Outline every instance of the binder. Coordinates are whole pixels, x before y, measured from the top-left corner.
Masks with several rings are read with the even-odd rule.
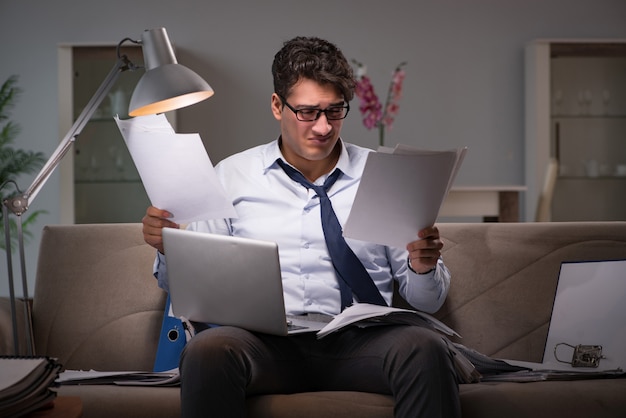
[[[182,321],[174,316],[171,307],[170,297],[168,295],[165,306],[161,330],[153,371],[156,372],[162,372],[172,370],[178,368],[180,355],[186,343],[186,336]]]

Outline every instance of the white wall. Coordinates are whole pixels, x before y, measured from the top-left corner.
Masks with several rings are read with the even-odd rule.
[[[385,92],[391,71],[400,61],[408,61],[404,96],[395,126],[388,136],[390,144],[399,142],[432,148],[469,146],[470,150],[456,184],[519,184],[523,182],[523,46],[533,38],[626,38],[626,2],[622,0],[401,0],[316,0],[305,5],[297,0],[202,1],[114,0],[97,2],[76,0],[0,0],[0,81],[18,73],[24,93],[12,116],[23,128],[17,146],[50,154],[58,141],[57,46],[62,43],[117,42],[125,37],[139,38],[142,30],[165,25],[177,48],[178,60],[204,76],[217,92],[213,99],[179,112],[179,132],[199,132],[214,163],[232,153],[272,139],[278,133],[268,105],[272,90],[270,64],[282,42],[296,35],[317,35],[336,42],[347,56],[366,63],[378,93]],[[45,209],[48,213],[35,228],[38,237],[42,225],[59,223],[59,182],[57,173],[39,195],[30,210]],[[356,108],[344,125],[344,140],[375,148],[378,134],[364,129]],[[28,272],[31,284],[34,280],[38,241],[37,237],[28,247]],[[4,259],[0,260],[0,294],[7,294]],[[32,178],[23,178],[20,183],[26,187]]]

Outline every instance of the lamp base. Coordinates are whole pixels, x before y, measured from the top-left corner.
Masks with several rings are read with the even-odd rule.
[[[34,350],[32,324],[32,312],[29,297],[26,272],[22,222],[21,213],[26,210],[26,206],[22,206],[23,200],[18,198],[14,199],[8,199],[3,202],[2,209],[5,232],[5,237],[7,264],[7,268],[10,296],[10,305],[12,321],[14,349],[15,356],[24,354],[30,356],[34,355]],[[17,214],[17,225],[19,256],[22,276],[23,296],[22,305],[23,319],[23,323],[19,324],[17,309],[17,299],[15,294],[11,246],[12,248],[11,235],[11,231],[9,219],[9,208],[24,207],[23,211],[13,212]],[[25,333],[24,337],[26,348],[25,352],[21,351],[20,346],[19,329],[23,329]],[[14,202],[18,203],[16,206]]]

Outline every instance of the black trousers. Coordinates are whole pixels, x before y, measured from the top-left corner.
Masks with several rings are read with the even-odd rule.
[[[199,332],[185,347],[180,361],[182,417],[246,417],[245,397],[262,394],[328,390],[344,390],[391,394],[395,400],[394,417],[460,417],[460,405],[457,381],[451,355],[440,335],[429,329],[413,326],[395,325],[363,328],[352,327],[319,340],[312,334],[284,337],[253,333],[234,327],[218,327]]]

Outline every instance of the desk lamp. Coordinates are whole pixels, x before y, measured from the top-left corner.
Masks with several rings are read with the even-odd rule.
[[[2,205],[5,233],[10,298],[15,355],[19,355],[18,331],[11,248],[11,235],[8,216],[10,212],[17,216],[17,237],[21,270],[24,304],[24,320],[28,355],[34,355],[34,347],[31,315],[26,274],[23,237],[22,220],[21,216],[26,212],[34,199],[65,155],[114,84],[120,74],[125,71],[139,69],[125,55],[121,55],[120,50],[122,44],[128,41],[142,46],[144,59],[145,73],[139,81],[131,97],[128,114],[133,117],[167,112],[194,104],[210,97],[214,92],[207,82],[188,68],[178,64],[171,44],[165,28],[158,28],[144,31],[140,41],[125,37],[117,46],[117,62],[60,143],[26,191],[22,193],[16,186],[19,195],[4,200]]]

